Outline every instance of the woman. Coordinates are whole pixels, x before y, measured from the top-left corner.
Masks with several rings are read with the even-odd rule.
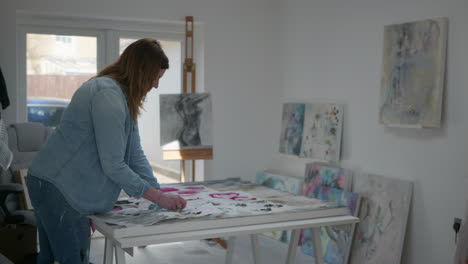
[[[159,85],[159,80],[169,66],[168,59],[158,42],[152,39],[141,39],[130,45],[123,53],[117,61],[100,71],[97,76],[84,83],[75,93],[62,118],[61,122],[39,152],[29,170],[27,181],[31,199],[37,217],[40,247],[38,263],[52,263],[56,261],[62,264],[88,263],[90,236],[90,232],[88,215],[110,211],[118,197],[122,189],[131,196],[137,198],[143,197],[165,208],[174,210],[184,208],[187,202],[181,197],[160,192],[158,183],[152,173],[152,169],[141,148],[137,120],[140,109],[148,92]]]

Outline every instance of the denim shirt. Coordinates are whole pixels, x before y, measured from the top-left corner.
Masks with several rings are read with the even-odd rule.
[[[106,212],[112,209],[122,189],[131,196],[141,198],[151,185],[159,190],[159,185],[153,174],[152,169],[141,147],[138,127],[130,116],[126,97],[120,85],[112,79],[107,77],[98,77],[85,82],[75,93],[70,103],[64,113],[61,121],[35,158],[29,170],[29,175],[51,182],[59,189],[69,204],[79,212],[87,215]]]

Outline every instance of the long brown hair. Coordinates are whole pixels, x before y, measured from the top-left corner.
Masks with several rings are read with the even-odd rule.
[[[122,84],[124,92],[128,97],[127,102],[132,119],[136,122],[147,93],[150,90],[154,80],[158,77],[160,69],[169,69],[169,61],[161,47],[160,43],[156,40],[148,38],[143,38],[131,44],[126,48],[117,61],[109,65],[100,71],[96,77],[107,76]]]

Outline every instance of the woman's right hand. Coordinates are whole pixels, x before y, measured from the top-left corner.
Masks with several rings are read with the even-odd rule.
[[[159,200],[156,203],[162,207],[167,209],[174,210],[180,210],[186,207],[186,201],[181,196],[164,193],[160,192]]]
[[[182,209],[186,207],[186,201],[180,196],[162,192],[160,190],[153,188],[155,187],[150,187],[147,192],[143,195],[144,198],[164,208],[171,210],[178,210]]]

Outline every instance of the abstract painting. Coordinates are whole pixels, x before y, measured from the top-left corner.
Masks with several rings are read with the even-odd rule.
[[[299,155],[301,151],[303,131],[304,120],[305,104],[288,103],[283,105],[282,123],[282,127],[280,139],[280,147],[279,149],[280,153],[288,154],[293,155]]]
[[[445,76],[448,21],[446,17],[421,21],[385,26],[384,35],[383,60],[381,86],[380,122],[386,125],[393,126],[416,127],[440,127]]]
[[[97,215],[102,221],[111,224],[121,226],[144,226],[153,225],[163,221],[167,221],[184,219],[203,218],[209,219],[220,218],[232,218],[242,216],[257,216],[275,214],[280,214],[287,215],[292,212],[313,213],[319,217],[320,213],[324,209],[336,209],[341,212],[343,207],[333,203],[329,203],[316,199],[312,199],[301,196],[296,196],[262,186],[251,184],[252,188],[250,191],[234,190],[234,189],[222,191],[216,190],[200,184],[183,184],[169,184],[161,185],[160,191],[164,192],[179,195],[187,201],[187,206],[182,210],[173,211],[162,208],[156,204],[144,199],[137,199],[129,197],[121,197],[115,204],[114,209],[110,212]],[[209,184],[220,186],[221,182]],[[227,185],[232,186],[233,181],[229,181]],[[265,193],[264,189],[270,190]]]
[[[303,195],[309,197],[317,197],[320,190],[316,187],[328,187],[345,190],[350,190],[351,188],[352,179],[353,175],[352,171],[347,169],[326,165],[319,163],[310,163],[306,165],[304,181],[302,192]]]
[[[349,224],[345,225],[320,227],[320,236],[323,253],[323,262],[330,264],[344,264],[348,263],[348,260],[356,224]],[[317,186],[312,198],[316,198],[321,200],[335,203],[347,206],[350,215],[357,216],[358,214],[360,202],[360,195],[358,194],[334,188]],[[309,229],[301,230],[301,241],[300,241],[302,252],[308,255],[314,256],[313,247],[312,231]]]
[[[296,195],[301,194],[303,179],[289,176],[285,176],[271,173],[266,171],[260,171],[262,172],[257,172],[256,177],[256,184],[261,185],[278,190],[290,193]]]
[[[212,107],[210,94],[206,93],[191,93],[187,94],[160,94],[160,143],[163,149],[182,149],[197,148],[212,147]]]
[[[335,104],[307,104],[305,108],[305,115],[301,150],[300,155],[302,157],[331,161],[336,161],[340,159],[341,138],[343,119],[343,106]]]
[[[341,139],[343,120],[343,106],[336,104],[309,104],[287,103],[283,105],[282,126],[279,149],[280,153],[321,160],[330,161],[336,161],[340,159]]]
[[[363,174],[354,178],[353,191],[360,194],[362,197],[361,206],[359,214],[360,221],[358,224],[352,247],[350,262],[352,264],[387,264],[400,263],[403,246],[412,193],[412,182],[403,180],[367,174]]]

